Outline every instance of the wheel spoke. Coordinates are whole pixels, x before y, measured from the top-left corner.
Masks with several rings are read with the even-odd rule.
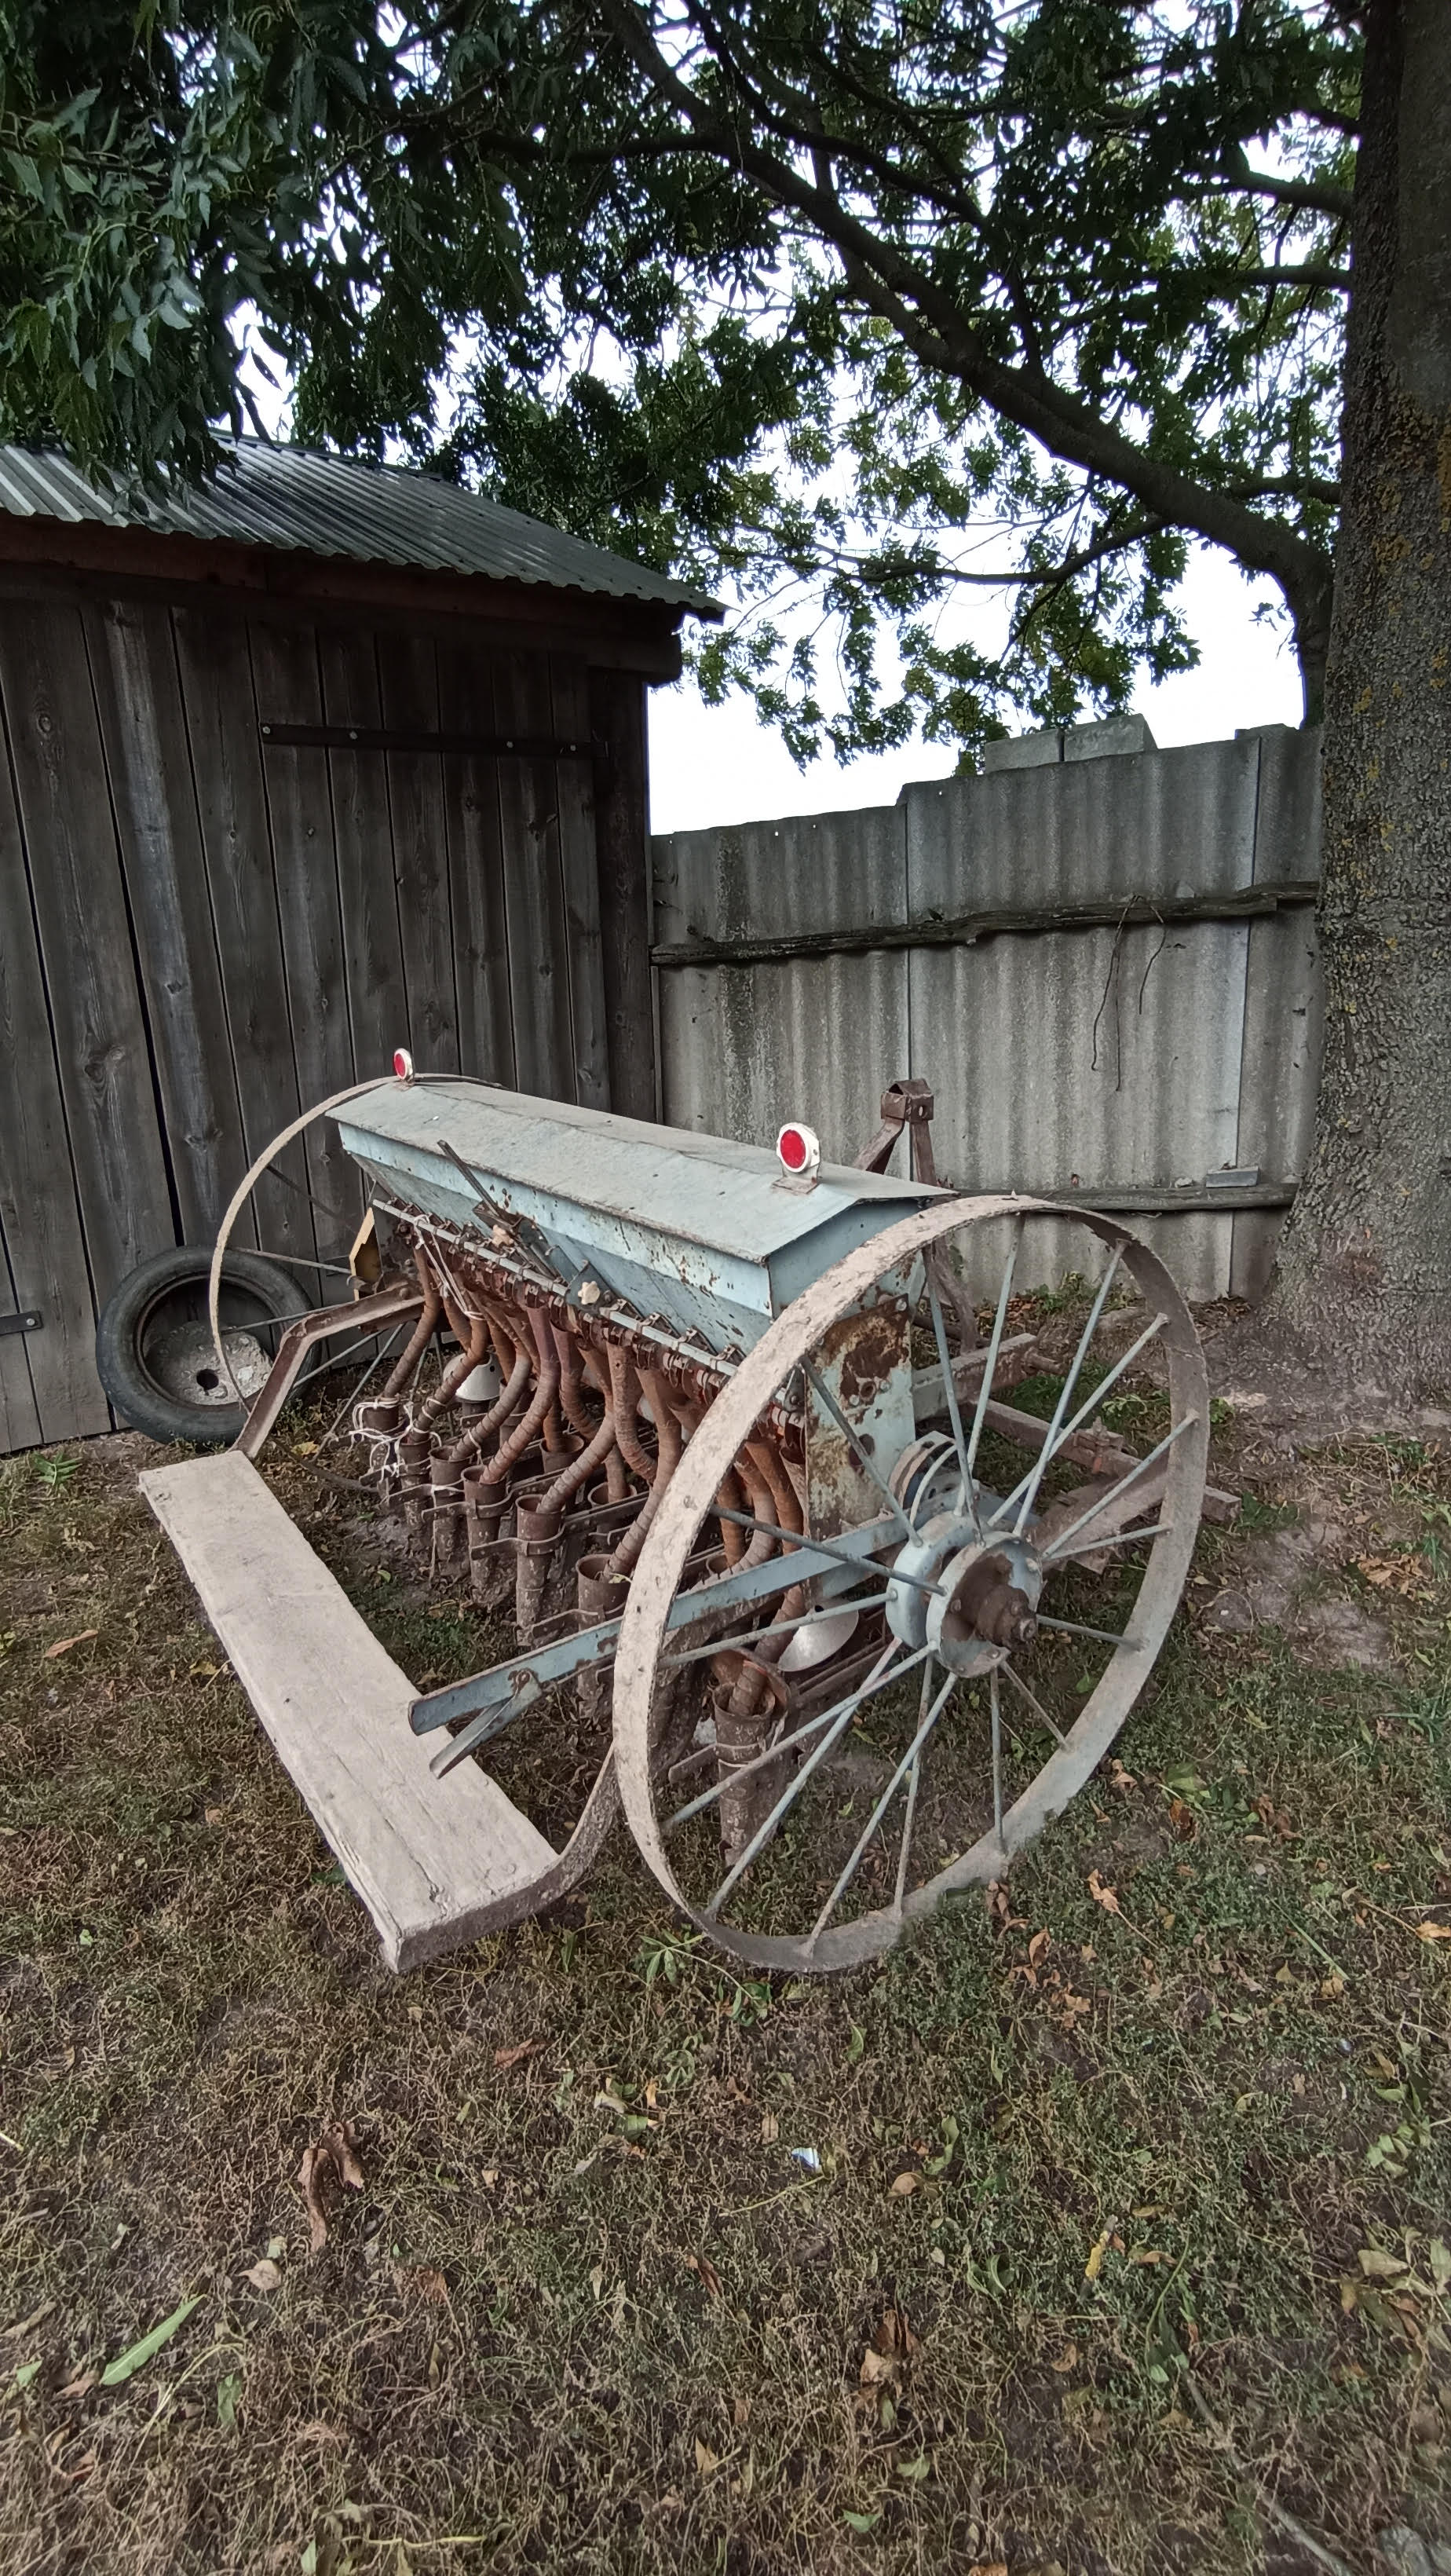
[[[1102,1403],[1114,1385],[1132,1365],[1142,1350],[1162,1331],[1168,1319],[1164,1313],[1158,1313],[1094,1387],[1079,1410],[1065,1427],[1062,1437],[1065,1439],[1082,1426]]]
[[[1055,1545],[1045,1551],[1041,1561],[1046,1566],[1091,1557],[1102,1549],[1126,1545],[1170,1534],[1175,1526],[1171,1523],[1156,1522],[1118,1533],[1112,1533],[1097,1541],[1090,1540],[1081,1548],[1066,1550]]]
[[[1000,1669],[1041,1723],[1061,1746],[1066,1740],[1062,1732],[1009,1660]]]
[[[1002,1838],[1003,1802],[1002,1773],[1002,1728],[1001,1705],[998,1672],[995,1666],[990,1673],[990,1702],[994,1827],[1000,1843]]]
[[[1043,1457],[1039,1461],[1040,1472],[1048,1461],[1047,1454],[1050,1448],[1061,1450],[1065,1443],[1099,1408],[1117,1381],[1132,1364],[1144,1347],[1155,1338],[1166,1322],[1168,1317],[1158,1314],[1093,1389],[1075,1414],[1064,1426],[1056,1442],[1045,1441]],[[1029,1478],[1025,1477],[1005,1500],[1001,1510],[1010,1510],[1023,1492]]]
[[[803,1362],[803,1372],[819,1401],[823,1404],[885,1500],[909,1539],[916,1535],[911,1522],[858,1435],[851,1427],[816,1370],[807,1362]]]
[[[834,1714],[829,1730],[808,1756],[746,1848],[702,1910],[708,1916],[715,1916],[743,1874],[763,1849],[806,1784],[837,1741],[866,1697],[886,1679],[897,1650],[897,1641],[893,1639],[864,1685],[847,1699]],[[739,1780],[748,1768],[761,1768],[762,1756],[733,1774],[733,1780]],[[931,1651],[924,1648],[914,1662]],[[780,1747],[768,1748],[773,1756]]]
[[[308,1258],[294,1252],[279,1252],[267,1247],[259,1247],[261,1257],[272,1260],[285,1267],[305,1267],[329,1276],[347,1278],[352,1275],[349,1264],[346,1259],[333,1262],[323,1262]]]
[[[790,1551],[805,1550],[814,1555],[823,1556],[850,1567],[859,1575],[863,1569],[862,1556],[853,1556],[808,1533],[787,1531],[743,1512],[715,1503],[710,1506],[711,1515],[749,1530],[767,1535],[780,1542]],[[913,1588],[929,1593],[941,1593],[944,1588],[922,1577],[900,1571],[894,1566],[891,1571],[893,1581],[906,1583]],[[882,1542],[884,1546],[890,1543],[885,1537]]]
[[[1196,1412],[1185,1415],[1155,1447],[1054,1541],[1050,1554],[1061,1555],[1070,1540],[1102,1514],[1166,1453],[1169,1449],[1199,1418]]]
[[[325,1449],[337,1435],[344,1420],[361,1399],[363,1391],[384,1360],[390,1355],[405,1328],[406,1318],[383,1340],[360,1380],[350,1392],[319,1444],[319,1449]]]
[[[864,1830],[808,1936],[808,1946],[814,1946],[849,1886],[897,1791],[911,1766],[918,1759],[955,1685],[956,1676],[949,1672],[942,1686],[922,1720],[912,1744],[897,1766],[871,1814]]]
[[[1013,1238],[1000,1287],[1000,1292],[967,1450],[967,1465],[970,1485],[987,1411],[1010,1298],[1014,1274],[1025,1232],[1026,1218],[1020,1215],[1016,1220]]]
[[[1075,1355],[1065,1378],[1043,1447],[1025,1483],[1025,1489],[1014,1530],[1015,1537],[1022,1534],[1043,1478],[1051,1461],[1078,1378],[1122,1257],[1122,1248],[1116,1246],[1087,1318]],[[1005,1502],[993,1515],[993,1522],[1000,1521],[1011,1506]]]
[[[1111,1632],[1081,1623],[1039,1615],[1037,1623],[1039,1628],[1080,1636],[1115,1646],[1132,1645],[1134,1641],[1124,1632]]]
[[[720,1637],[704,1645],[660,1658],[663,1670],[679,1668],[724,1652],[736,1651],[778,1633],[781,1623],[774,1620],[743,1634]],[[823,1605],[787,1623],[792,1632],[820,1625],[849,1611],[857,1612],[882,1606],[888,1596],[884,1592],[846,1600],[831,1598]]]
[[[963,1479],[963,1496],[975,1529],[981,1536],[981,1526],[974,1483],[965,1442],[959,1402],[947,1345],[945,1325],[938,1293],[929,1271],[927,1281],[927,1294],[953,1439]]]
[[[907,1800],[895,1881],[892,1915],[900,1923],[903,1915],[910,1853],[920,1779],[921,1760],[920,1752],[913,1752],[908,1779]],[[931,1683],[931,1663],[924,1668],[921,1696],[919,1702],[919,1722],[926,1711]]]
[[[771,1764],[829,1724],[835,1728],[830,1738],[817,1747],[732,1873],[705,1911],[715,1911],[741,1872],[749,1864],[820,1759],[866,1699],[889,1682],[894,1683],[926,1659],[931,1650],[923,1646],[899,1664],[891,1663],[899,1648],[894,1638],[865,1682],[846,1701],[806,1722],[792,1735],[781,1739],[745,1764],[732,1768],[728,1780],[719,1781],[668,1820],[664,1830],[673,1830],[716,1802],[727,1789]]]

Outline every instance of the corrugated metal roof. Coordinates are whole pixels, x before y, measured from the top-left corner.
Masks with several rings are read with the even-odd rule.
[[[468,490],[422,473],[254,439],[228,442],[225,462],[207,485],[180,488],[164,498],[98,492],[61,453],[0,445],[0,513],[72,524],[89,523],[390,564],[414,570],[458,573],[680,607],[702,617],[720,616],[719,606],[703,594]]]

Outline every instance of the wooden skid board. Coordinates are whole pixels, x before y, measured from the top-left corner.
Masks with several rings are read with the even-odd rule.
[[[175,1548],[271,1742],[380,1931],[387,1964],[400,1971],[468,1942],[555,1863],[553,1849],[485,1773],[470,1761],[439,1781],[429,1772],[429,1742],[410,1733],[407,1712],[415,1687],[385,1651],[248,1459],[233,1451],[144,1472],[138,1481]]]

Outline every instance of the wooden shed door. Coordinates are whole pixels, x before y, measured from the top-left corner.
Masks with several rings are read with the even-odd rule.
[[[388,1065],[406,1043],[420,1070],[461,1071],[546,1096],[607,1108],[611,1082],[588,671],[581,659],[490,651],[463,638],[251,619],[227,605],[79,602],[59,593],[0,599],[0,693],[7,739],[0,790],[0,1451],[107,1430],[111,1419],[93,1367],[94,1316],[136,1262],[179,1241],[206,1245],[245,1165],[306,1104]],[[359,1177],[329,1131],[290,1147],[239,1237],[294,1263],[305,1293],[327,1288],[314,1266],[343,1260],[361,1205]]]

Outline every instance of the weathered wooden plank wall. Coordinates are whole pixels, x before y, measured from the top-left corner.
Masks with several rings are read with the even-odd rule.
[[[1290,1184],[1303,1169],[1318,1078],[1321,994],[1315,911],[1307,901],[1263,918],[1123,922],[1123,904],[1248,903],[1258,889],[1313,880],[1319,872],[1319,738],[1277,727],[1225,742],[1057,761],[905,788],[896,806],[658,837],[653,845],[663,1110],[669,1123],[767,1144],[787,1115],[815,1124],[829,1155],[851,1158],[872,1135],[881,1087],[898,1074],[925,1075],[938,1092],[934,1139],[943,1176],[969,1189],[1170,1191],[1229,1166],[1258,1166],[1266,1184]],[[1130,1213],[1195,1297],[1258,1293],[1266,1281],[1281,1212]],[[1096,904],[1097,925],[970,938],[941,931],[964,916]],[[836,952],[729,960],[731,945],[805,942],[825,934],[858,934]],[[1082,1257],[1076,1228],[1062,1248]]]
[[[581,654],[509,653],[460,631],[247,617],[237,603],[89,598],[39,584],[0,603],[0,1316],[35,1308],[41,1330],[0,1335],[0,1452],[109,1427],[92,1357],[96,1310],[135,1262],[180,1240],[206,1244],[247,1161],[306,1104],[388,1065],[395,1045],[409,1044],[421,1069],[461,1071],[587,1105],[651,1109],[653,1058],[646,946],[642,679],[605,673],[609,716],[623,734],[614,758],[498,758],[485,751],[277,744],[263,725],[387,727],[416,735],[511,733],[589,741],[599,675]],[[293,1145],[257,1197],[257,1223],[238,1236],[297,1263],[304,1290],[347,1249],[361,1204],[356,1174],[329,1134]]]

